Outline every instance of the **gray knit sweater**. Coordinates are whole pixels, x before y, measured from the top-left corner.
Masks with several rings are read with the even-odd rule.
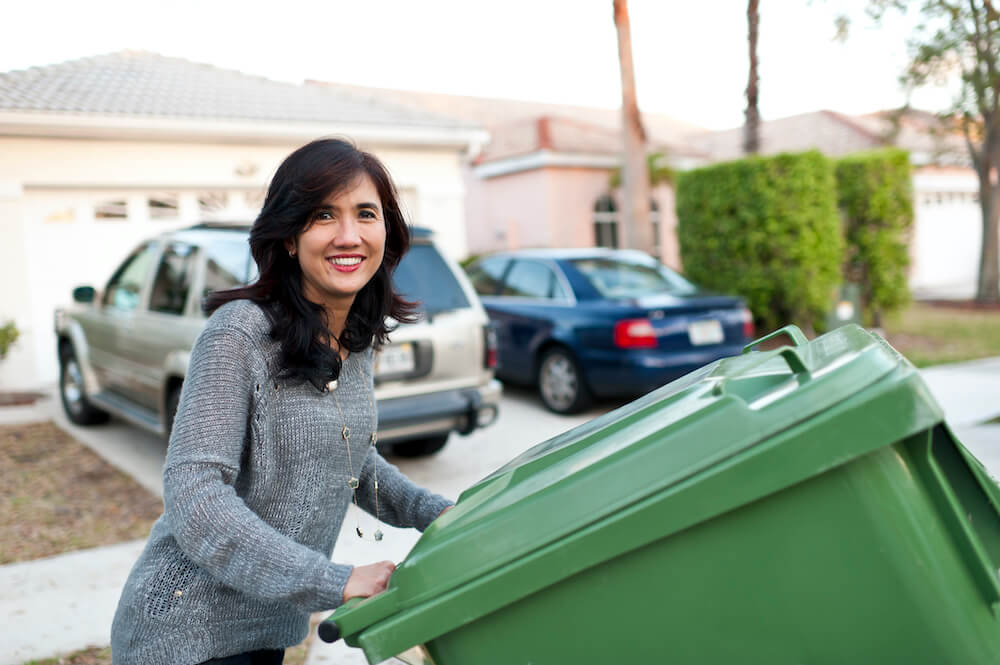
[[[224,305],[209,320],[193,350],[170,442],[164,472],[164,513],[154,525],[146,547],[128,577],[113,622],[111,640],[114,665],[189,665],[250,650],[287,648],[304,640],[311,612],[337,608],[353,566],[330,562],[332,549],[352,497],[348,457],[335,395],[350,429],[351,460],[359,485],[356,497],[361,508],[374,513],[372,468],[377,455],[369,440],[376,423],[366,393],[372,389],[372,351],[350,355],[343,366],[336,391],[323,393],[307,382],[279,381],[279,345],[269,338],[270,325],[261,309],[247,300]],[[390,525],[423,529],[451,502],[418,488],[379,456],[378,467],[380,517]]]

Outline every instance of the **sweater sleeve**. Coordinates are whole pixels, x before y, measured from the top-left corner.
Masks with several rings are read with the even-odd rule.
[[[254,345],[246,334],[236,328],[207,326],[194,346],[169,444],[164,474],[164,507],[166,520],[177,543],[186,556],[221,582],[255,597],[292,603],[309,612],[330,609],[342,603],[344,588],[353,566],[332,563],[321,553],[292,540],[266,523],[243,502],[234,488],[249,427],[256,384],[253,367],[262,361],[254,357]]]
[[[372,449],[367,456],[361,474],[357,497],[359,506],[372,515],[376,515],[375,494],[375,475],[377,472],[378,490],[378,515],[381,520],[395,527],[415,527],[422,532],[447,507],[454,504],[448,499],[417,486],[393,465]]]

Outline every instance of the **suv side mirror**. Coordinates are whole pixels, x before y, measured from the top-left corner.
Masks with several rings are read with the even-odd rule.
[[[80,303],[90,303],[94,301],[96,294],[96,292],[94,288],[90,286],[81,286],[75,288],[72,293],[73,300]]]

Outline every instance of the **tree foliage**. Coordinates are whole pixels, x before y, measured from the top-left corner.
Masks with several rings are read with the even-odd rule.
[[[759,324],[766,330],[793,322],[808,329],[821,326],[839,282],[844,251],[832,163],[816,150],[804,153],[749,158],[680,173],[677,182],[678,236],[686,274],[696,282],[719,292],[737,293],[745,297]]]
[[[846,247],[844,266],[844,278],[860,286],[862,304],[867,322],[880,327],[883,315],[898,309],[908,302],[907,269],[909,262],[908,243],[913,220],[912,176],[908,152],[897,149],[888,149],[848,156],[837,161],[835,169],[839,205],[843,216]]]
[[[918,87],[957,75],[961,78],[961,92],[946,119],[964,133],[971,161],[979,179],[981,212],[983,217],[983,241],[980,259],[977,301],[1000,303],[1000,183],[996,174],[1000,168],[1000,12],[991,0],[870,0],[870,13],[879,21],[891,9],[906,11],[915,5],[919,9],[921,22],[910,39],[911,61],[902,79],[909,86]]]
[[[649,182],[651,187],[661,184],[671,185],[675,182],[676,173],[672,167],[667,163],[667,157],[665,153],[661,152],[655,152],[647,155],[647,163]],[[609,175],[609,186],[612,190],[622,185],[622,172],[621,168],[617,168]]]

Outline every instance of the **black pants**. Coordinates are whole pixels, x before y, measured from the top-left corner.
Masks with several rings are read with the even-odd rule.
[[[200,665],[282,665],[284,654],[284,650],[262,650],[260,651],[248,652],[223,658],[206,661]]]

